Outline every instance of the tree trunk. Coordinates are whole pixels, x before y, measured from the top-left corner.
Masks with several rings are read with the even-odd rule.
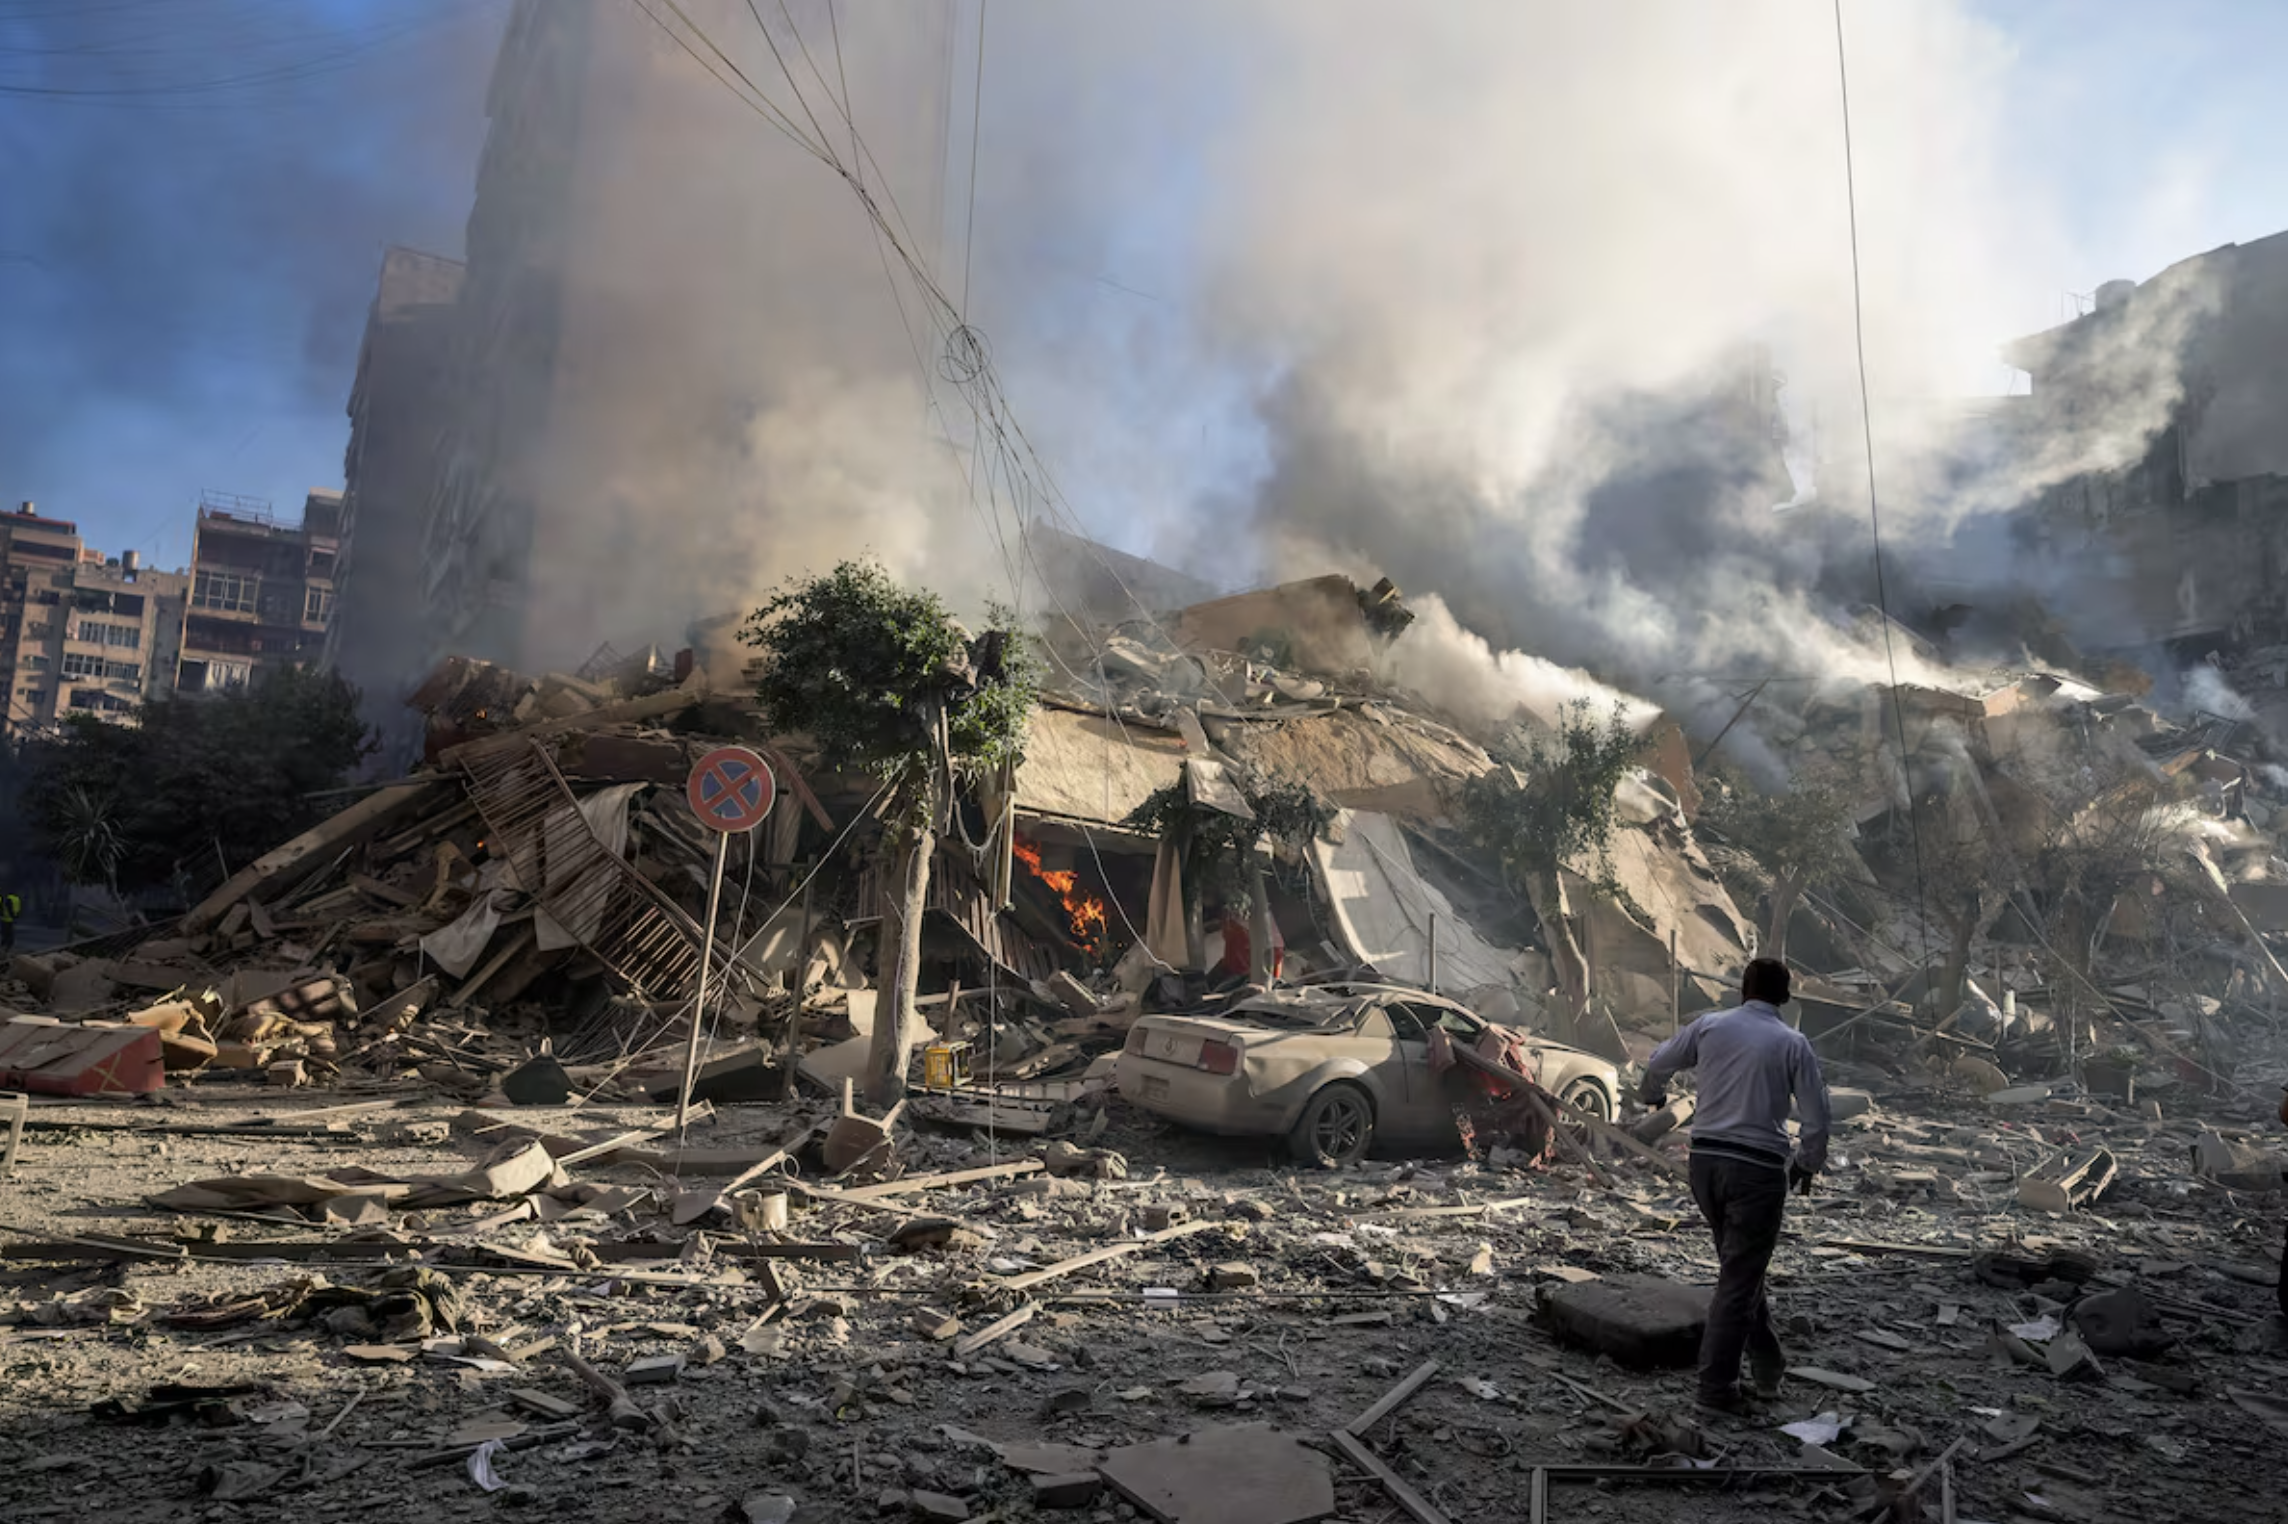
[[[1527,878],[1528,897],[1541,926],[1558,983],[1558,1009],[1554,1014],[1563,1029],[1553,1034],[1559,1042],[1578,1043],[1585,1024],[1589,995],[1589,971],[1569,924],[1567,898],[1557,874],[1533,874]]]
[[[896,832],[889,883],[884,884],[882,939],[875,1025],[869,1052],[867,1094],[872,1103],[885,1108],[904,1098],[912,1048],[924,1029],[915,1003],[920,959],[920,942],[935,835],[924,816],[921,824],[906,827]]]
[[[1805,887],[1805,877],[1800,873],[1788,873],[1776,879],[1770,894],[1770,920],[1763,947],[1759,949],[1759,956],[1784,960],[1789,922]]]
[[[1981,891],[1964,897],[1964,901],[1957,909],[1939,911],[1950,931],[1950,948],[1939,986],[1940,1007],[1934,1014],[1941,1021],[1960,1008],[1965,998],[1969,956],[1974,942],[1988,931],[2008,903],[2007,897],[1999,892]]]
[[[1942,1021],[1959,1009],[1963,1002],[1968,960],[1976,928],[1976,911],[1966,908],[1942,914],[1951,934],[1949,949],[1936,992],[1938,997],[1933,1017]]]

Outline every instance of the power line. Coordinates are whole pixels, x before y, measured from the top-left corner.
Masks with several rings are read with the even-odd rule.
[[[963,272],[963,293],[960,311],[965,322],[969,311],[979,141],[982,116],[982,76],[984,63],[989,0],[979,0],[979,11],[973,103],[972,140],[966,215]]]
[[[1927,976],[1931,955],[1922,841],[1895,656],[1894,632],[1887,602],[1865,344],[1855,180],[1842,0],[1832,0],[1837,56],[1847,202],[1855,342],[1873,549],[1873,566],[1878,607],[1883,619],[1883,640],[1890,681],[1890,699],[1899,750],[1902,783],[1906,795],[1915,873],[1917,911]]]

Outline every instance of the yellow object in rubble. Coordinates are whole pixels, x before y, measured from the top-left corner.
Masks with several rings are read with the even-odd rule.
[[[951,1089],[968,1084],[971,1078],[970,1067],[971,1045],[967,1041],[933,1043],[924,1050],[924,1087],[928,1089]]]

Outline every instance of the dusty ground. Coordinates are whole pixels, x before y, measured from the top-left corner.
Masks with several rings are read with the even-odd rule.
[[[1808,1465],[1780,1424],[1827,1411],[1855,1419],[1833,1453],[1879,1472],[1923,1466],[1962,1437],[1952,1470],[1960,1519],[2210,1520],[2288,1518],[2284,1438],[2231,1393],[2288,1400],[2288,1357],[2264,1323],[2283,1197],[2236,1197],[2185,1176],[2191,1122],[2073,1121],[2120,1153],[2125,1176],[2094,1217],[2030,1217],[1998,1186],[1932,1157],[1984,1149],[2034,1157],[2046,1119],[1999,1125],[1978,1102],[1894,1095],[1837,1137],[1842,1161],[1824,1193],[1794,1207],[1775,1303],[1794,1359],[1875,1383],[1855,1397],[1794,1381],[1776,1411],[1751,1423],[1694,1415],[1689,1371],[1640,1376],[1554,1342],[1529,1319],[1536,1291],[1560,1267],[1709,1278],[1714,1268],[1681,1186],[1640,1161],[1612,1166],[1613,1188],[1591,1186],[1576,1167],[1508,1174],[1449,1160],[1302,1174],[1257,1148],[1171,1134],[1115,1105],[1100,1143],[1124,1154],[1131,1179],[1046,1185],[1038,1175],[907,1197],[914,1210],[958,1218],[977,1242],[899,1254],[884,1241],[905,1212],[798,1203],[790,1237],[866,1244],[862,1262],[781,1265],[792,1296],[780,1308],[749,1268],[677,1260],[689,1236],[647,1203],[611,1219],[495,1227],[487,1242],[538,1249],[653,1233],[664,1242],[650,1271],[696,1284],[639,1285],[614,1271],[460,1274],[474,1328],[507,1348],[558,1341],[507,1372],[432,1359],[355,1364],[334,1331],[289,1319],[194,1334],[160,1325],[163,1311],[315,1274],[364,1285],[375,1272],[301,1264],[0,1262],[0,1304],[19,1324],[0,1338],[0,1519],[95,1520],[570,1517],[603,1521],[771,1518],[763,1498],[792,1497],[806,1520],[895,1518],[915,1488],[960,1496],[973,1518],[1138,1518],[1111,1494],[1074,1514],[1036,1510],[1026,1477],[968,1437],[1104,1448],[1251,1420],[1320,1444],[1426,1359],[1442,1369],[1366,1441],[1452,1520],[1522,1519],[1535,1463],[1637,1460],[1680,1442],[1735,1464]],[[380,1146],[373,1116],[322,1140],[153,1136],[156,1125],[242,1120],[345,1098],[200,1088],[171,1109],[42,1108],[38,1118],[138,1124],[142,1131],[35,1131],[0,1199],[0,1241],[221,1229],[233,1243],[355,1234],[149,1210],[145,1194],[218,1173],[316,1173],[354,1163],[387,1174],[459,1172],[491,1145],[459,1131],[437,1148]],[[2149,1370],[2107,1360],[2104,1380],[2072,1382],[1989,1355],[1990,1327],[2039,1315],[2038,1300],[1981,1285],[1964,1259],[1833,1248],[1831,1240],[1958,1250],[2038,1235],[2091,1250],[2113,1274],[2216,1311],[2171,1313],[2178,1346]],[[1552,1494],[1551,1519],[1846,1519],[1871,1491],[1842,1474],[1835,1482],[1745,1491],[1572,1484]],[[990,1291],[996,1279],[1121,1241],[1170,1204],[1217,1226],[1041,1284],[1032,1322],[969,1356],[914,1329],[918,1309],[949,1310],[973,1333],[1022,1299]],[[560,1357],[571,1346],[608,1372],[649,1354],[696,1354],[711,1335],[726,1353],[634,1396],[665,1408],[675,1437],[615,1432]],[[472,1424],[547,1434],[547,1421],[506,1405],[516,1387],[578,1404],[564,1435],[493,1458],[501,1490],[481,1490],[465,1461]],[[201,1417],[148,1425],[90,1414],[103,1399],[138,1400],[159,1382],[261,1387]],[[692,1145],[728,1149],[782,1136],[806,1112],[738,1106],[693,1128]],[[903,1167],[914,1173],[1021,1159],[1026,1149],[943,1136],[907,1142]],[[1379,1484],[1335,1460],[1336,1517],[1368,1524],[1402,1517]],[[629,1107],[550,1116],[551,1128],[600,1136],[661,1121],[658,1111]],[[500,1205],[455,1207],[389,1232],[453,1243]],[[659,1186],[655,1170],[620,1163],[574,1171],[584,1181]],[[1207,1268],[1239,1261],[1260,1285],[1207,1295]],[[386,1122],[455,1117],[459,1104],[426,1098],[387,1114]],[[93,1309],[116,1290],[115,1324],[56,1322],[66,1304]]]

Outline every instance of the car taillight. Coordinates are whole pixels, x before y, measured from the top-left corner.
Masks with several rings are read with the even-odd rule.
[[[1138,1053],[1144,1052],[1146,1040],[1146,1031],[1139,1025],[1131,1025],[1124,1044],[1124,1051]]]
[[[1227,1075],[1236,1073],[1239,1065],[1240,1049],[1235,1045],[1223,1041],[1207,1040],[1202,1043],[1196,1063],[1199,1068],[1213,1074]]]

